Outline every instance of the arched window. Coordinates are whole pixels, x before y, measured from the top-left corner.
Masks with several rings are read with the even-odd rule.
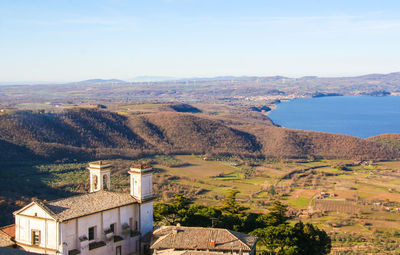
[[[104,190],[108,190],[108,186],[106,185],[108,185],[107,180],[107,175],[105,175],[107,174],[103,175],[103,188]]]
[[[93,186],[96,191],[99,187],[98,186],[99,184],[98,180],[98,176],[97,175],[93,175]]]

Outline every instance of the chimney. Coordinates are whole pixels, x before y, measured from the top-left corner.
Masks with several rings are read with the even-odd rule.
[[[210,243],[212,247],[215,247],[216,244],[214,240],[211,240],[211,243]]]

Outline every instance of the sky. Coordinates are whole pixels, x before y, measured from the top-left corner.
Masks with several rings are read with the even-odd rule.
[[[204,77],[233,75],[264,76],[280,75],[298,77],[309,75],[326,76],[351,76],[372,73],[387,73],[400,71],[400,1],[394,0],[125,0],[0,0],[0,82],[65,82],[97,78],[108,79],[112,78],[130,80],[137,76]]]

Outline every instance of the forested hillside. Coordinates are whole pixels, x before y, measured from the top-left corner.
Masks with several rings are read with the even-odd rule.
[[[239,129],[234,126],[230,127],[222,121],[188,113],[164,112],[137,114],[125,116],[109,111],[79,108],[74,108],[58,114],[27,111],[20,111],[10,114],[0,116],[0,160],[34,159],[39,160],[45,159],[52,160],[65,159],[90,160],[100,158],[135,158],[146,155],[157,154],[220,154],[260,157],[293,158],[312,156],[330,158],[363,159],[391,159],[400,157],[400,150],[393,146],[343,135],[294,130],[257,124],[250,127],[243,126]]]
[[[372,159],[379,160],[392,159],[400,157],[399,149],[389,145],[382,144],[367,140],[351,136],[311,131],[295,130],[285,128],[271,127],[264,127],[261,131],[255,132],[263,144],[263,155],[279,158],[294,157],[320,157],[329,159],[344,159],[367,160]]]
[[[384,134],[380,135],[368,138],[368,140],[383,144],[393,146],[400,149],[400,134]]]
[[[107,111],[84,109],[80,108],[66,111],[59,114],[52,114],[22,111],[7,115],[0,116],[0,146],[6,146],[12,148],[3,151],[2,159],[17,159],[23,155],[35,156],[41,159],[61,159],[67,157],[82,159],[121,157],[135,158],[144,155],[163,153],[181,153],[216,154],[220,153],[249,155],[258,156],[261,148],[253,135],[233,129],[215,121],[200,118],[192,115],[169,112],[127,117]]]

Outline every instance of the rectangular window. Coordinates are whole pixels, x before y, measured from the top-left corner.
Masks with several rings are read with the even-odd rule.
[[[90,227],[88,230],[88,237],[89,241],[94,240],[95,238],[95,227]]]
[[[114,223],[110,225],[110,228],[111,232],[115,233],[116,229],[116,223]]]
[[[39,245],[40,243],[40,231],[38,230],[32,230],[32,245]]]
[[[129,225],[131,230],[133,230],[133,218],[129,218]]]
[[[121,246],[117,246],[116,249],[116,255],[121,255],[122,254],[122,250]]]

